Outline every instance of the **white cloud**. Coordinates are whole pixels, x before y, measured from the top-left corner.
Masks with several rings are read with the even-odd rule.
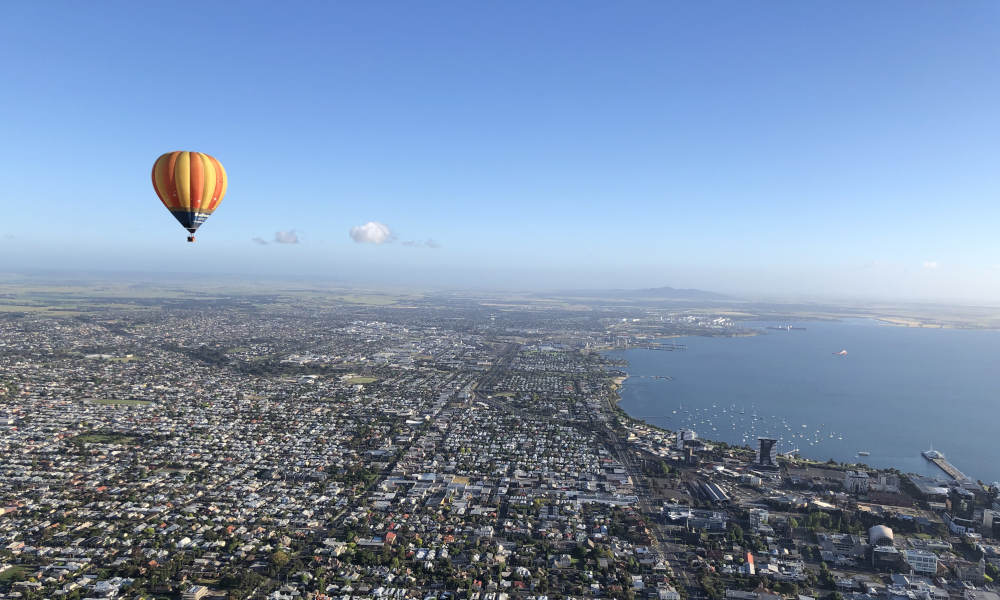
[[[934,270],[939,268],[939,261],[924,261],[922,265],[924,269]]]
[[[367,243],[380,244],[393,241],[395,237],[389,227],[381,222],[370,221],[362,225],[353,227],[349,231],[350,237],[357,243]]]
[[[255,244],[262,245],[267,245],[268,243],[267,241],[260,237],[253,237],[252,240]]]
[[[299,239],[295,230],[288,230],[286,231],[279,231],[275,233],[274,242],[281,244],[299,244]]]
[[[428,239],[420,241],[416,240],[410,240],[402,242],[402,245],[409,247],[417,247],[433,249],[440,248],[440,244],[432,239],[428,238]]]

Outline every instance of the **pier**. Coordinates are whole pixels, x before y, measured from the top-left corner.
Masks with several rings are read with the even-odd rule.
[[[934,464],[951,477],[957,481],[962,481],[970,479],[955,467],[939,452],[929,451],[931,452],[924,452],[923,455],[928,461]]]

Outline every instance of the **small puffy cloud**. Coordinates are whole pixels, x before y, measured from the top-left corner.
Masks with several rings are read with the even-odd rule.
[[[352,227],[348,233],[355,243],[367,243],[380,244],[393,241],[395,237],[389,227],[383,223],[373,221],[369,221],[363,225]]]
[[[938,261],[924,261],[922,265],[924,269],[933,270],[938,269],[940,265]]]
[[[268,243],[267,241],[260,237],[252,237],[252,242],[259,245],[267,245]]]
[[[433,249],[440,248],[440,244],[432,239],[428,238],[428,239],[422,241],[416,240],[410,240],[402,242],[403,246],[412,247],[426,248]]]
[[[284,244],[299,244],[299,239],[295,230],[288,230],[286,231],[279,231],[275,232],[274,241],[275,243]]]

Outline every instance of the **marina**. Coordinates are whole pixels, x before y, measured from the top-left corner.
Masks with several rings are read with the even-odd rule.
[[[745,406],[715,404],[705,407],[679,405],[668,414],[652,415],[632,415],[644,419],[658,419],[670,428],[692,429],[708,438],[719,435],[720,428],[726,441],[752,447],[758,437],[774,437],[781,448],[790,446],[807,446],[817,450],[826,443],[844,441],[844,433],[834,429],[823,423],[810,425],[802,424],[797,427],[789,419],[776,415],[758,414],[759,410],[755,405],[749,405],[750,413]],[[672,377],[651,375],[630,376],[630,379],[665,379],[673,382]],[[782,450],[787,454],[800,454],[799,447],[792,450]],[[868,452],[861,451],[859,456],[868,456]]]

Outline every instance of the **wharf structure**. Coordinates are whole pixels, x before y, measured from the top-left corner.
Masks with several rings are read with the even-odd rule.
[[[950,463],[941,452],[932,448],[921,453],[925,459],[937,466],[948,475],[957,481],[966,481],[970,479]]]

